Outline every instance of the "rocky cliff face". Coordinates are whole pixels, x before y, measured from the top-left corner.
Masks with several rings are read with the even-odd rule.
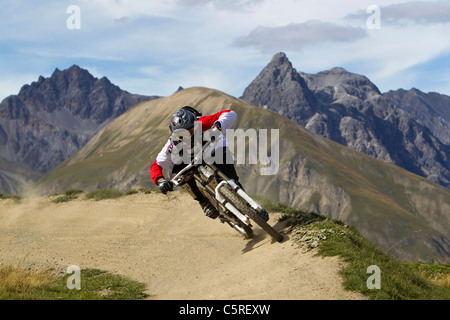
[[[245,90],[241,99],[256,106],[265,106],[298,123],[313,132],[356,150],[401,167],[414,173],[425,177],[448,188],[450,187],[450,145],[445,144],[445,133],[442,139],[436,137],[426,123],[417,121],[414,114],[407,108],[399,108],[400,104],[406,105],[394,94],[384,96],[371,81],[363,76],[351,73],[341,68],[336,68],[315,74],[308,74],[296,71],[284,53],[278,53],[249,86]]]
[[[434,136],[440,139],[442,143],[450,145],[450,97],[435,92],[425,93],[414,88],[410,90],[405,90],[401,89],[393,91],[392,90],[383,94],[390,102],[394,106],[403,110],[410,114],[415,120],[430,129]]]
[[[98,79],[92,76],[88,71],[77,66],[73,66],[63,71],[56,69],[50,78],[39,77],[38,81],[23,86],[18,95],[9,96],[0,103],[0,158],[3,163],[14,163],[38,175],[48,172],[77,151],[99,130],[112,120],[140,102],[152,98],[131,94],[114,85],[105,77]],[[17,186],[8,186],[4,184],[0,192],[17,192]]]

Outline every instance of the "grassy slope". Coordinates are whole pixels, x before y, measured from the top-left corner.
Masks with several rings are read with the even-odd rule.
[[[276,176],[260,176],[258,166],[252,165],[238,166],[237,170],[248,192],[266,196],[294,207],[309,205],[322,210],[327,199],[340,192],[348,198],[348,203],[343,203],[339,209],[331,200],[331,210],[322,213],[355,226],[368,238],[390,253],[409,259],[435,260],[442,261],[442,253],[438,252],[440,245],[434,244],[445,238],[450,226],[450,191],[395,166],[387,164],[318,136],[271,111],[251,106],[240,100],[218,91],[205,88],[189,88],[181,91],[169,97],[141,103],[114,121],[97,134],[85,147],[42,179],[37,187],[49,193],[74,188],[90,191],[98,188],[111,187],[127,189],[133,186],[152,187],[148,171],[150,165],[168,138],[167,122],[171,115],[182,105],[192,105],[207,114],[230,108],[239,113],[234,128],[274,128],[280,130],[280,168]],[[305,170],[312,173],[310,180],[303,178]],[[305,191],[309,192],[309,197],[305,199]]]
[[[392,258],[361,236],[356,229],[339,222],[335,222],[317,214],[307,213],[278,204],[271,201],[263,200],[265,207],[277,212],[284,212],[283,220],[287,220],[287,224],[291,226],[291,237],[299,244],[303,251],[317,250],[317,256],[339,256],[345,263],[341,271],[344,281],[344,287],[349,290],[360,292],[372,299],[379,300],[450,300],[450,266],[439,264],[415,263],[405,263]],[[375,274],[373,270],[369,268],[374,266],[378,268],[379,281],[377,285],[373,277]]]
[[[140,300],[149,296],[144,292],[146,288],[144,284],[116,275],[103,271],[95,269],[84,269],[80,271],[80,290],[73,288],[69,289],[67,284],[74,284],[74,280],[71,278],[72,274],[67,274],[63,276],[54,274],[51,270],[31,270],[9,265],[0,267],[0,300]]]

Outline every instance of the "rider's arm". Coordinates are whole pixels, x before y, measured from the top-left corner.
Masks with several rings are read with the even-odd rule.
[[[154,182],[157,186],[160,179],[164,179],[164,176],[162,170],[164,169],[159,165],[158,164],[156,159],[151,166],[150,168],[151,178],[153,182]]]
[[[169,168],[173,166],[172,158],[171,157],[171,153],[173,146],[171,139],[169,139],[158,155],[156,159],[153,163],[150,168],[150,172],[152,181],[157,185],[158,185],[158,180],[163,179],[164,179],[163,170]]]
[[[211,128],[216,122],[220,122],[221,128],[224,134],[226,130],[231,128],[235,121],[237,117],[237,115],[234,111],[230,110],[225,110],[217,113],[213,115],[200,117],[198,120],[202,125],[202,131],[205,131],[211,129]]]

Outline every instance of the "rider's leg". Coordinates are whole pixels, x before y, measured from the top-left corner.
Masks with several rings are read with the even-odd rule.
[[[213,219],[218,218],[219,214],[217,210],[210,202],[200,191],[194,179],[190,179],[183,185],[184,189],[188,191],[194,199],[194,200],[198,201],[204,212],[206,216]]]
[[[219,215],[218,211],[200,191],[194,179],[189,179],[186,183],[182,185],[183,189],[185,190],[192,196],[194,200],[198,201],[206,216],[207,216],[213,219],[217,218]],[[179,172],[183,167],[183,166],[177,167],[179,166],[174,166],[174,168],[172,172],[175,173]]]

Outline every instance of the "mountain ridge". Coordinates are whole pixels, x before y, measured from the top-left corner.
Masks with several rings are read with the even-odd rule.
[[[397,165],[431,180],[448,188],[450,187],[450,145],[444,144],[446,133],[450,140],[450,133],[440,129],[441,136],[436,138],[428,124],[433,123],[433,116],[427,121],[418,122],[406,107],[401,108],[402,100],[394,93],[384,95],[366,76],[355,74],[338,67],[315,74],[309,74],[297,71],[284,53],[278,53],[244,91],[241,99],[253,105],[266,107],[298,123],[313,132],[339,143],[377,158]]]
[[[5,193],[20,192],[22,187],[14,184],[5,174],[7,162],[12,162],[23,168],[18,175],[18,180],[33,181],[38,176],[46,173],[68,158],[86,143],[99,130],[112,120],[141,101],[157,98],[131,94],[114,85],[105,77],[98,79],[76,64],[67,69],[61,71],[57,67],[50,77],[46,78],[40,76],[37,81],[23,85],[18,94],[6,97],[0,104],[0,169],[0,191]],[[26,174],[27,170],[33,173]]]
[[[401,89],[391,90],[382,94],[389,99],[393,105],[409,113],[419,122],[431,130],[433,134],[445,144],[450,145],[450,96],[445,95],[434,92],[425,93],[415,88],[408,90]]]

